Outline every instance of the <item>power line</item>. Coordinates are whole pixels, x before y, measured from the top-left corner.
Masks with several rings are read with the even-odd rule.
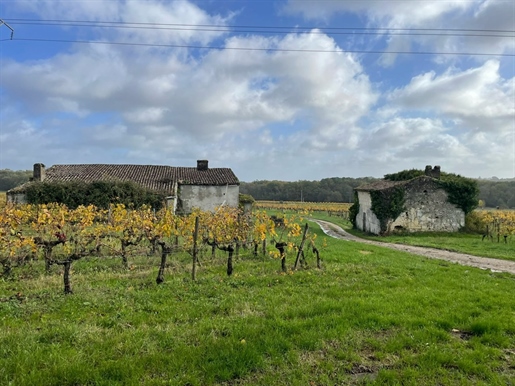
[[[170,44],[140,43],[98,41],[82,40],[52,39],[20,38],[16,38],[11,41],[25,41],[44,42],[67,43],[96,44],[130,46],[143,47],[172,48],[203,49],[214,50],[260,51],[271,52],[295,52],[318,53],[352,53],[371,54],[426,55],[445,55],[468,56],[488,56],[515,57],[515,53],[477,53],[455,52],[396,51],[366,50],[348,50],[338,49],[330,50],[306,49],[263,48],[243,47],[207,46],[182,45]]]
[[[10,38],[12,40],[14,33],[14,29],[8,24],[4,21],[5,20],[0,19],[0,28],[3,24],[5,26],[11,31]]]
[[[262,30],[265,29],[275,30],[304,31],[310,31],[314,29],[319,29],[335,31],[366,31],[387,32],[391,31],[418,32],[434,32],[465,33],[469,32],[480,33],[515,33],[515,30],[477,29],[441,28],[400,28],[378,27],[331,27],[309,26],[270,26],[248,25],[226,25],[204,24],[161,23],[130,22],[118,21],[94,21],[80,20],[46,19],[23,19],[16,18],[3,20],[8,20],[13,24],[51,25],[78,26],[100,26],[105,25],[106,27],[125,26],[135,26],[127,28],[135,28],[138,26],[148,26],[152,28],[165,27],[186,27],[219,28],[232,29],[249,28]]]
[[[15,24],[41,26],[55,26],[78,27],[101,28],[113,28],[178,31],[219,32],[244,33],[253,33],[284,34],[309,32],[311,34],[328,35],[382,35],[387,34],[391,36],[440,36],[473,37],[515,38],[515,31],[499,30],[446,29],[442,29],[434,28],[430,29],[416,28],[367,28],[337,27],[326,28],[308,27],[271,27],[249,26],[223,26],[204,24],[176,24],[142,23],[110,22],[60,21],[56,21],[40,22],[30,22],[26,21],[16,22],[11,22],[11,24]],[[319,29],[321,31],[312,31]]]
[[[323,28],[324,31],[317,31],[318,27],[297,27],[275,26],[240,25],[232,26],[208,24],[151,23],[138,22],[73,20],[51,19],[47,20],[39,19],[4,19],[9,20],[11,24],[21,24],[41,26],[54,26],[104,28],[121,28],[155,30],[191,31],[210,32],[283,34],[298,33],[320,34],[363,35],[416,36],[433,36],[513,38],[515,31],[507,30],[423,28],[390,28],[368,27],[331,27]],[[501,53],[440,52],[363,50],[350,50],[336,49],[332,50],[312,49],[255,48],[247,47],[202,46],[186,45],[106,41],[64,39],[18,38],[13,40],[22,41],[68,43],[93,44],[151,47],[223,50],[286,52],[296,52],[333,53],[342,52],[372,54],[438,55],[479,56],[490,56],[513,57],[515,54]]]

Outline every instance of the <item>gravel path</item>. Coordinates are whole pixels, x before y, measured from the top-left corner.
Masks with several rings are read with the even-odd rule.
[[[403,251],[435,259],[441,259],[467,266],[475,267],[496,272],[507,272],[515,275],[515,262],[490,258],[476,256],[455,252],[430,248],[398,244],[387,243],[362,239],[348,233],[337,225],[321,220],[312,220],[320,225],[321,229],[329,236],[344,240],[353,241]]]

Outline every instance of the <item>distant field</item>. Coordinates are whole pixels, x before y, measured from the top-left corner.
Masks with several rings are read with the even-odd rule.
[[[308,202],[286,201],[268,201],[262,200],[256,202],[255,206],[259,209],[289,211],[293,211],[300,212],[298,211],[315,212],[326,212],[330,214],[338,215],[343,217],[348,218],[348,214],[351,203],[341,203],[319,202]]]
[[[4,191],[0,191],[0,208],[4,206],[6,203],[6,192]]]

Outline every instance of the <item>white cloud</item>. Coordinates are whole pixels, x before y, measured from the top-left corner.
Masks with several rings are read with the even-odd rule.
[[[216,14],[210,15],[192,2],[185,0],[175,0],[171,1],[157,0],[140,1],[136,0],[112,1],[101,1],[79,0],[74,1],[56,0],[17,1],[15,5],[18,9],[32,12],[47,20],[65,20],[67,25],[64,29],[69,30],[76,24],[80,25],[82,35],[93,32],[99,40],[114,40],[118,42],[129,43],[174,45],[198,43],[204,45],[226,34],[225,27],[233,15],[231,14],[224,16]],[[95,28],[81,21],[92,22],[101,22],[95,24]],[[200,26],[215,25],[223,28],[209,28]]]
[[[93,123],[89,132],[72,126],[67,130],[79,132],[82,139],[76,146],[84,147],[84,154],[90,154],[90,148],[117,148],[122,157],[139,157],[146,152],[153,152],[147,156],[155,158],[155,154],[180,154],[194,157],[205,147],[239,140],[235,147],[252,146],[243,142],[247,133],[272,125],[265,134],[258,133],[258,143],[270,143],[278,138],[287,142],[292,153],[307,147],[326,151],[356,147],[360,130],[357,123],[376,101],[377,95],[362,68],[352,55],[342,52],[319,55],[296,52],[212,50],[197,58],[186,58],[172,49],[166,55],[140,56],[138,50],[93,45],[76,47],[73,53],[61,54],[45,60],[24,63],[11,60],[2,68],[2,86],[5,92],[20,102],[20,113],[27,112],[39,114],[68,114]],[[228,38],[226,47],[279,48],[285,50],[302,48],[339,50],[334,40],[322,34],[288,34],[283,39],[250,36]],[[110,114],[111,126],[95,124],[101,114]],[[288,128],[298,123],[305,127],[301,132],[288,132]],[[249,158],[249,151],[242,151],[241,158]],[[45,127],[45,121],[34,124]]]
[[[515,79],[506,80],[501,78],[499,74],[499,62],[491,59],[479,67],[461,71],[452,68],[439,76],[433,71],[415,77],[407,86],[392,93],[391,100],[409,109],[422,110],[444,114],[450,118],[457,119],[461,126],[469,130],[492,132],[507,132],[513,130],[513,122],[515,115]]]
[[[150,124],[161,121],[168,110],[166,108],[148,107],[146,108],[141,108],[126,112],[124,115],[125,119],[129,122],[138,124]]]
[[[457,0],[419,0],[415,7],[411,1],[400,1],[386,2],[382,0],[358,1],[327,1],[321,0],[317,2],[308,2],[301,0],[289,0],[284,10],[291,13],[300,13],[307,19],[328,19],[342,13],[364,13],[370,18],[371,24],[388,22],[390,27],[410,25],[417,25],[435,19],[443,14],[466,8],[468,2]]]
[[[439,120],[424,118],[412,118],[395,117],[380,124],[366,135],[362,140],[357,154],[359,159],[368,164],[373,164],[374,162],[384,170],[387,165],[390,170],[400,170],[405,169],[407,164],[421,168],[428,164],[441,164],[446,166],[446,170],[451,170],[450,165],[456,164],[456,160],[469,158],[473,156],[467,146],[456,137],[449,134],[450,128]]]
[[[11,4],[21,11],[28,11],[45,19],[62,20],[92,20],[96,21],[101,20],[119,20],[120,8],[120,2],[114,1],[105,2],[103,1],[96,1],[78,0],[71,2],[67,0],[32,0],[30,1],[17,1]]]
[[[300,0],[289,0],[284,10],[291,14],[300,14],[308,20],[323,20],[336,19],[346,14],[354,14],[366,17],[368,27],[402,29],[421,29],[417,31],[391,31],[384,34],[387,38],[385,51],[409,51],[410,47],[419,46],[420,50],[451,53],[483,53],[498,54],[515,52],[515,43],[512,33],[501,33],[493,31],[512,31],[515,23],[515,3],[501,0],[469,1],[455,0],[451,1],[419,0],[415,5],[409,1],[398,1],[388,2],[380,0],[376,1],[331,1],[307,2]],[[387,54],[382,60],[385,65],[392,65],[395,59],[395,54]],[[451,55],[436,60],[456,59]],[[469,32],[455,31],[461,29],[469,30]],[[464,38],[463,34],[472,35]],[[399,35],[409,33],[409,36]]]
[[[121,10],[121,17],[125,22],[140,23],[148,23],[152,25],[152,29],[142,28],[147,26],[138,25],[139,29],[120,29],[119,33],[122,38],[127,38],[131,41],[149,44],[190,44],[195,42],[204,45],[227,33],[224,29],[201,27],[208,25],[225,26],[230,17],[223,17],[219,15],[210,15],[190,1],[177,0],[172,2],[156,1],[143,2],[139,1],[129,1]]]
[[[228,34],[220,32],[109,29],[96,32],[94,38],[166,44],[214,43],[225,48],[209,50],[97,45],[79,45],[37,61],[3,57],[0,73],[0,167],[8,162],[9,167],[28,168],[35,162],[53,163],[146,163],[188,165],[196,159],[207,158],[213,167],[230,166],[242,180],[263,179],[318,179],[330,176],[377,176],[412,167],[422,168],[427,164],[440,164],[445,171],[459,171],[466,175],[489,175],[511,176],[505,161],[514,153],[515,78],[505,79],[501,74],[506,65],[500,58],[464,67],[458,60],[442,69],[447,60],[440,60],[440,66],[425,61],[424,70],[405,84],[396,83],[394,79],[374,84],[369,79],[368,57],[360,57],[344,52],[342,42],[317,30],[307,33],[270,36]],[[417,8],[409,2],[327,2],[326,8],[312,2],[290,1],[290,12],[304,12],[306,17],[339,17],[340,12],[351,12],[365,17],[366,25],[415,28],[429,25],[439,27],[509,28],[511,17],[506,2],[487,1],[479,2],[445,1],[421,2]],[[16,2],[16,7],[30,7],[44,18],[135,21],[165,23],[227,25],[233,14],[209,13],[189,1],[165,1],[72,2],[47,1]],[[451,37],[404,37],[386,36],[386,43],[398,50],[408,49],[414,44],[433,49],[491,49],[504,53],[513,48],[502,39],[459,39]],[[390,92],[382,90],[388,83],[398,88]],[[499,27],[492,26],[494,16],[499,19]],[[305,53],[297,50],[334,51]],[[394,57],[383,57],[393,63]]]

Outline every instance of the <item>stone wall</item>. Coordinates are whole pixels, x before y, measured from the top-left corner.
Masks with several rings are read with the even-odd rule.
[[[400,231],[409,232],[434,231],[455,232],[461,229],[465,224],[465,215],[463,210],[448,202],[447,192],[439,185],[437,180],[428,176],[422,176],[397,186],[404,188],[405,211],[394,220],[388,222],[386,233]],[[381,234],[380,221],[372,210],[372,203],[370,191],[358,191],[359,209],[356,219],[356,227],[363,231],[375,234]]]
[[[421,178],[413,181],[405,186],[405,205],[406,211],[388,225],[388,231],[406,231],[410,232],[425,231],[438,231],[453,232],[457,231],[465,225],[465,214],[461,209],[448,202],[447,197],[447,192],[437,184],[437,182],[430,178]]]
[[[27,204],[27,198],[25,193],[18,193],[8,192],[6,195],[6,199],[8,203],[21,204]]]

